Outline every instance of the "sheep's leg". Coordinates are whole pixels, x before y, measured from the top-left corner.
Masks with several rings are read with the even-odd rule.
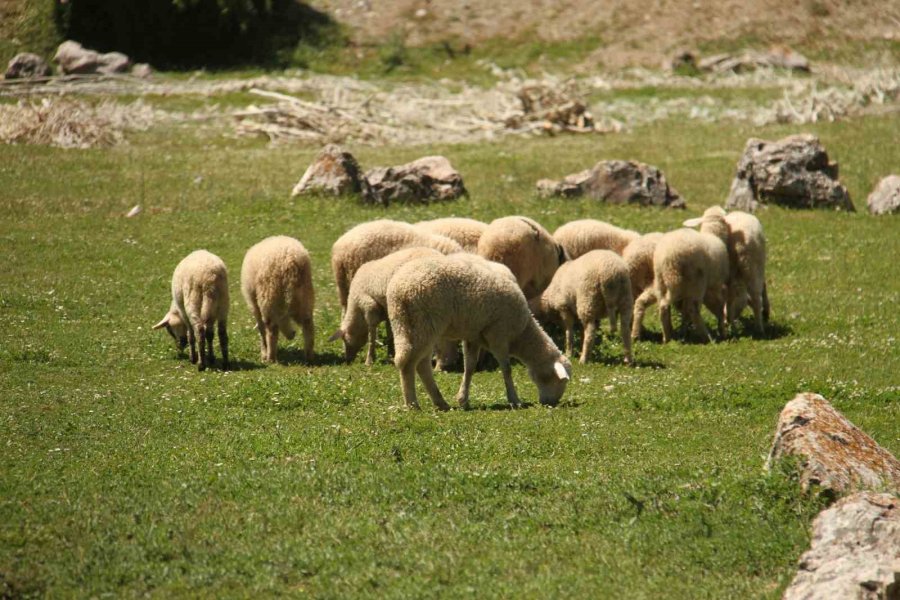
[[[206,326],[206,330],[207,358],[209,366],[213,366],[215,362],[214,347],[214,330],[213,323],[208,323]]]
[[[458,342],[454,340],[445,339],[438,342],[436,349],[436,368],[439,370],[446,370],[458,361],[459,357],[459,347]]]
[[[613,306],[608,308],[607,309],[607,317],[609,321],[610,325],[610,334],[615,335],[617,331],[618,321],[618,310]]]
[[[277,352],[278,330],[277,325],[271,323],[266,326],[266,345],[267,349],[265,362],[272,363],[277,363]]]
[[[204,371],[207,367],[206,333],[206,328],[205,324],[202,324],[197,327],[195,334],[199,348],[199,354],[198,371]]]
[[[593,347],[596,335],[597,326],[596,321],[592,318],[588,317],[584,322],[584,336],[580,359],[579,358],[581,364],[586,364],[588,360],[591,348]]]
[[[222,366],[223,370],[227,370],[230,368],[229,353],[228,354],[229,341],[227,331],[227,324],[225,320],[220,320],[217,324],[217,333],[218,333],[220,349],[222,354]]]
[[[743,283],[733,281],[728,287],[726,309],[726,319],[732,331],[732,335],[736,335],[737,321],[747,302],[748,289]]]
[[[685,300],[684,307],[687,313],[686,316],[690,318],[695,328],[699,333],[704,343],[712,341],[712,339],[700,313],[700,303],[696,300]]]
[[[385,322],[386,326],[386,335],[385,342],[387,350],[389,356],[394,356],[396,351],[393,330],[389,320]]]
[[[721,290],[709,293],[705,297],[705,304],[715,317],[717,321],[717,334],[720,340],[725,339],[726,335],[726,318],[725,314],[726,308],[726,301]],[[699,314],[699,306],[698,311]]]
[[[404,338],[395,356],[394,361],[400,375],[401,383],[401,387],[405,403],[409,409],[414,409],[418,410],[420,407],[416,398],[415,381],[415,374],[417,365],[419,360],[410,352],[411,348]]]
[[[758,334],[763,335],[765,331],[763,316],[763,311],[764,307],[761,293],[754,289],[750,296],[749,301],[754,315],[755,327]]]
[[[762,316],[764,321],[768,322],[770,318],[770,305],[767,290],[767,284],[764,282],[762,290]]]
[[[260,359],[263,363],[267,361],[267,356],[266,327],[260,315],[256,313],[256,320],[257,324],[256,327],[260,337]]]
[[[480,351],[480,347],[476,344],[469,342],[463,341],[463,351],[464,371],[462,381],[456,397],[456,400],[461,408],[466,409],[469,407],[469,402],[470,386],[473,374],[476,369]]]
[[[423,383],[426,390],[435,406],[438,410],[445,411],[451,409],[444,399],[434,379],[430,353],[429,353],[418,362],[416,369]]]
[[[314,356],[314,343],[315,339],[314,334],[314,323],[312,317],[310,317],[299,321],[304,341],[304,352],[306,363],[312,363]]]
[[[367,323],[368,327],[368,345],[365,363],[368,367],[374,364],[376,359],[376,351],[378,327],[378,323],[373,321]]]
[[[561,317],[565,330],[565,354],[570,357],[574,356],[574,317],[565,311],[561,312]]]
[[[512,408],[516,408],[520,406],[520,401],[516,391],[512,377],[510,359],[508,354],[503,353],[501,354],[495,353],[495,357],[497,358],[503,377],[506,390],[507,399]]]
[[[632,322],[631,337],[636,340],[640,339],[645,311],[650,306],[656,302],[656,296],[652,287],[647,287],[638,297],[634,304]]]
[[[195,365],[198,361],[198,355],[196,345],[196,336],[193,327],[189,326],[188,329],[188,337],[190,349],[190,362]]]
[[[631,321],[632,317],[632,313],[626,305],[619,310],[620,326],[624,352],[624,362],[629,365],[633,363],[632,348],[632,325]]]
[[[667,299],[661,299],[659,302],[659,314],[663,332],[663,343],[669,342],[672,338],[671,304]]]

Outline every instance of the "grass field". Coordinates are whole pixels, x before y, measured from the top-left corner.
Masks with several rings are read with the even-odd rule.
[[[406,148],[351,148],[365,166],[394,164],[432,153],[445,154],[464,176],[471,198],[434,206],[363,207],[348,199],[288,199],[289,192],[316,149],[266,148],[261,141],[200,136],[183,127],[132,135],[126,147],[77,151],[0,145],[0,238],[6,265],[0,271],[0,597],[253,596],[380,597],[778,597],[791,578],[822,500],[801,494],[791,467],[767,474],[762,468],[780,408],[798,391],[818,391],[895,455],[900,453],[900,262],[900,221],[865,214],[865,197],[881,176],[897,171],[900,119],[871,117],[799,128],[662,122],[620,135],[508,140],[492,144]],[[604,338],[591,365],[578,365],[561,407],[507,411],[499,372],[475,374],[471,411],[439,414],[424,400],[420,414],[402,409],[397,372],[384,357],[375,367],[340,364],[341,348],[326,341],[340,318],[329,266],[330,245],[345,229],[381,216],[410,221],[459,214],[485,220],[508,214],[530,215],[549,228],[588,216],[644,231],[668,229],[725,198],[739,153],[749,135],[773,138],[803,130],[820,134],[860,212],[853,214],[770,209],[759,214],[767,231],[773,324],[765,340],[746,335],[716,345],[637,343],[635,369],[621,365],[621,344]],[[301,364],[301,341],[281,350],[284,365],[262,366],[252,319],[238,292],[240,262],[247,247],[273,233],[296,236],[311,250],[317,294],[315,365]],[[232,308],[229,324],[235,371],[198,373],[161,333],[149,329],[168,309],[170,273],[182,256],[201,246],[221,256],[231,270]],[[638,159],[660,167],[688,202],[688,211],[664,211],[535,198],[533,182],[586,168],[602,158]],[[521,365],[513,370],[521,396],[534,402],[535,390]],[[459,373],[436,375],[445,396],[457,387]],[[145,211],[133,220],[122,217],[136,203]],[[654,313],[646,324],[659,331]]]

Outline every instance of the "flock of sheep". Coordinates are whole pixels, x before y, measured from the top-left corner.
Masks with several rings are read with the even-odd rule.
[[[751,214],[711,207],[700,218],[686,220],[682,229],[642,234],[593,219],[574,221],[560,227],[552,235],[536,221],[522,216],[501,217],[488,224],[466,218],[446,218],[412,224],[387,219],[363,223],[346,232],[333,244],[331,261],[342,312],[342,323],[329,341],[342,340],[348,363],[368,344],[366,364],[375,361],[377,328],[385,320],[394,333],[394,362],[399,371],[404,399],[409,408],[418,408],[415,387],[416,372],[435,406],[443,411],[449,408],[433,378],[432,356],[442,368],[458,359],[458,341],[462,342],[463,378],[455,401],[467,408],[470,385],[481,348],[490,351],[499,363],[510,405],[520,404],[511,376],[510,357],[516,357],[524,363],[544,405],[558,403],[572,374],[569,362],[538,322],[560,321],[565,330],[565,355],[573,356],[574,324],[579,321],[584,330],[580,361],[587,362],[599,322],[608,317],[613,335],[620,328],[625,362],[632,363],[632,339],[639,337],[646,308],[658,302],[664,343],[672,338],[671,308],[680,310],[704,341],[712,340],[699,312],[702,304],[716,317],[720,339],[749,303],[760,334],[770,311],[765,280],[766,240],[759,220]],[[303,331],[306,360],[312,360],[314,295],[309,254],[300,242],[284,235],[267,238],[247,250],[241,269],[241,290],[259,329],[262,361],[275,363],[279,333],[292,340],[298,325]],[[172,278],[172,308],[153,329],[165,328],[183,350],[189,344],[191,360],[202,370],[213,363],[214,325],[218,331],[223,367],[228,369],[228,338],[226,324],[229,305],[227,274],[223,260],[204,250],[194,251],[179,263]]]

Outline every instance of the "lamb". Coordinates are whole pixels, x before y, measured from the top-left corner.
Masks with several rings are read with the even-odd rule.
[[[511,216],[497,219],[490,223],[478,242],[478,254],[486,259],[504,264],[512,271],[526,298],[531,298],[540,294],[549,284],[557,268],[569,258],[565,251],[541,225],[529,218],[521,216]]]
[[[423,231],[433,234],[442,235],[455,241],[461,245],[466,252],[477,253],[478,242],[481,236],[487,228],[487,224],[470,218],[449,217],[416,223],[415,227]]]
[[[340,328],[330,337],[329,341],[343,340],[346,360],[351,363],[367,340],[369,344],[366,360],[366,365],[373,365],[376,355],[376,343],[378,325],[387,319],[386,291],[390,279],[401,266],[413,259],[431,256],[442,256],[439,251],[424,247],[413,247],[394,252],[382,258],[365,263],[357,271],[349,287],[347,305]]]
[[[460,245],[449,238],[424,232],[407,223],[385,219],[360,224],[348,231],[335,242],[332,248],[332,266],[342,312],[346,311],[350,284],[358,268],[367,262],[381,258],[400,249],[417,246],[433,248],[445,254],[464,251]]]
[[[570,222],[561,226],[554,232],[553,237],[557,242],[563,246],[571,258],[575,259],[588,252],[599,249],[611,250],[620,256],[627,245],[640,237],[640,233],[630,230],[626,230],[605,222],[593,219],[584,219]]]
[[[764,319],[768,319],[768,300],[765,281],[766,242],[761,223],[755,216],[739,211],[727,213],[717,205],[706,210],[702,217],[685,221],[684,225],[691,227],[700,226],[700,232],[718,232],[724,224],[728,229],[727,245],[729,256],[730,278],[727,295],[726,310],[727,320],[733,329],[736,320],[749,300],[754,315],[756,331],[760,334],[764,333]]]
[[[261,361],[273,363],[277,361],[277,341],[280,332],[289,340],[294,338],[295,332],[294,323],[298,324],[303,331],[305,357],[308,362],[313,359],[314,337],[313,313],[314,295],[310,255],[300,241],[287,236],[274,236],[265,239],[250,248],[245,255],[241,270],[241,288],[243,296],[255,319],[260,336]]]
[[[664,234],[657,244],[653,257],[654,273],[654,286],[643,293],[636,303],[632,335],[639,332],[645,302],[659,301],[659,310],[663,328],[663,343],[672,339],[671,306],[676,306],[691,320],[704,341],[711,339],[700,314],[700,304],[704,303],[717,319],[719,337],[725,337],[724,309],[725,305],[725,289],[729,276],[728,252],[723,238],[727,239],[727,227],[724,232],[719,228],[718,235],[699,233],[692,229],[680,229]]]
[[[507,400],[513,406],[519,406],[519,399],[511,376],[510,355],[519,358],[528,367],[529,375],[538,387],[540,403],[555,405],[564,392],[571,373],[571,365],[531,315],[525,298],[518,286],[507,278],[490,269],[443,258],[424,258],[409,262],[396,272],[387,289],[388,314],[395,331],[395,364],[399,370],[404,399],[409,408],[418,408],[414,379],[417,372],[436,407],[442,411],[449,408],[434,380],[430,359],[435,343],[442,338],[461,339],[464,343],[464,375],[456,398],[462,408],[468,407],[470,385],[479,346],[486,347],[497,359],[505,381]]]
[[[597,322],[605,315],[610,319],[610,332],[614,334],[620,321],[625,363],[632,363],[631,345],[631,324],[633,305],[633,298],[628,267],[621,257],[609,250],[593,250],[561,266],[557,271],[551,283],[541,296],[532,300],[530,305],[537,318],[561,319],[566,331],[566,355],[573,356],[573,334],[575,319],[579,320],[584,328],[584,336],[580,359],[581,364],[587,363],[596,334]]]
[[[213,347],[214,332],[213,325],[217,324],[223,369],[229,369],[227,323],[230,302],[226,266],[219,257],[205,250],[197,250],[188,255],[176,266],[172,279],[172,303],[169,311],[160,322],[153,326],[154,330],[164,328],[176,341],[180,350],[190,343],[190,361],[198,364],[196,341],[199,340],[200,348],[198,370],[203,371],[215,362]]]
[[[663,234],[659,232],[651,232],[643,235],[629,243],[620,254],[628,267],[632,288],[632,295],[636,299],[648,288],[652,287],[653,279],[653,254],[659,240]]]

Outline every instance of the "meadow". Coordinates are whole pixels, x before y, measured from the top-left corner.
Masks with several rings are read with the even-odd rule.
[[[663,121],[620,134],[501,140],[490,144],[416,147],[349,147],[364,166],[399,164],[427,154],[444,154],[463,175],[471,197],[437,205],[367,207],[350,198],[289,198],[289,192],[318,149],[305,147],[268,148],[263,141],[197,133],[185,124],[130,135],[128,144],[106,149],[68,150],[0,145],[0,407],[0,597],[246,597],[262,595],[328,597],[563,597],[776,598],[788,584],[809,541],[809,523],[825,503],[817,494],[801,495],[793,465],[762,469],[780,408],[799,391],[819,392],[893,454],[900,454],[900,262],[900,220],[867,215],[864,200],[878,179],[899,168],[900,119],[889,114],[803,127]],[[804,212],[770,208],[759,214],[769,241],[768,279],[773,318],[767,336],[754,338],[746,320],[737,337],[717,344],[659,343],[658,334],[635,344],[636,367],[623,366],[620,341],[604,335],[588,365],[578,365],[560,407],[542,408],[521,364],[513,370],[526,409],[508,411],[499,371],[478,372],[473,380],[472,410],[438,414],[423,395],[421,413],[403,409],[398,376],[381,347],[377,365],[342,364],[342,347],[326,341],[341,317],[329,265],[331,243],[358,222],[385,217],[409,221],[452,215],[488,220],[507,214],[531,215],[551,231],[566,221],[589,216],[641,231],[668,230],[725,199],[744,142],[751,136],[772,139],[802,131],[816,133],[840,168],[858,213]],[[303,364],[301,339],[281,348],[282,365],[259,363],[258,337],[238,287],[242,254],[255,242],[274,233],[298,237],[311,252],[316,290],[316,361]],[[149,329],[168,310],[171,273],[180,258],[199,247],[221,255],[230,269],[232,304],[229,325],[234,370],[197,373],[166,335]],[[539,199],[534,193],[535,180],[570,173],[614,157],[658,165],[689,204],[686,211],[607,206],[588,200]],[[439,373],[436,381],[448,397],[458,385],[460,373]],[[137,203],[144,209],[136,218],[123,217]],[[660,332],[654,309],[645,324]]]

